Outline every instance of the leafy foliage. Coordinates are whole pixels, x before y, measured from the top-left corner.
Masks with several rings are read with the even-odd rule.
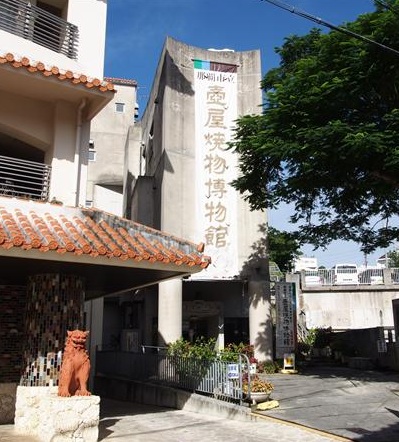
[[[255,363],[259,362],[254,357],[254,349],[253,345],[241,343],[237,344],[231,343],[225,346],[225,348],[221,350],[220,355],[220,360],[228,362],[238,362],[240,354],[245,354],[248,358],[250,363]]]
[[[389,268],[399,268],[399,252],[397,251],[391,251],[387,253],[388,259],[388,264]]]
[[[269,252],[269,259],[277,264],[281,271],[287,272],[292,270],[294,260],[302,254],[300,250],[300,245],[294,234],[284,231],[280,231],[272,227],[268,227],[267,235]]]
[[[399,56],[336,31],[325,34],[315,29],[305,36],[291,36],[285,39],[284,45],[276,50],[281,59],[279,67],[269,71],[261,82],[266,96],[263,115],[243,116],[238,122],[231,147],[239,154],[240,177],[232,183],[249,202],[252,209],[276,208],[280,203],[292,204],[295,211],[290,220],[297,228],[297,239],[302,243],[310,243],[317,247],[324,247],[334,239],[352,240],[359,243],[363,252],[368,253],[379,247],[386,247],[399,237],[399,228],[391,224],[391,220],[399,214]],[[377,7],[375,12],[362,15],[355,21],[345,26],[352,31],[394,48],[399,49],[399,14],[393,12],[399,10],[399,0],[389,0],[390,9]]]
[[[251,376],[250,384],[247,377],[244,377],[242,383],[242,388],[243,392],[247,394],[249,389],[249,385],[250,385],[250,391],[253,392],[262,392],[269,393],[274,389],[274,385],[270,382],[266,380],[262,379],[257,375],[256,375]]]
[[[239,362],[239,354],[245,354],[248,358],[250,363],[256,363],[258,368],[258,373],[276,373],[281,368],[277,362],[266,362],[258,361],[254,356],[254,346],[249,344],[239,343],[240,344],[231,343],[219,352],[216,349],[215,345],[216,341],[214,338],[206,339],[202,336],[193,342],[187,341],[183,337],[168,345],[168,349],[167,352],[168,356],[174,356],[178,358],[192,358],[198,360],[203,360],[212,361],[218,359],[225,362]]]
[[[199,359],[203,359],[212,360],[216,359],[217,354],[215,346],[216,342],[215,338],[205,339],[204,336],[196,339],[193,343],[182,338],[181,338],[174,342],[169,344],[168,347],[167,353],[169,356],[186,357],[190,357]]]

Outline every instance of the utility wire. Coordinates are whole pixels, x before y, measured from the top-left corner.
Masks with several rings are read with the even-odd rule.
[[[356,33],[349,30],[349,29],[337,26],[322,19],[318,17],[314,16],[291,5],[281,2],[277,0],[260,0],[265,1],[273,5],[281,8],[295,14],[319,24],[323,25],[329,28],[345,34],[357,39],[368,43],[373,44],[385,50],[393,53],[399,56],[399,51],[396,50],[381,43],[375,41]]]
[[[375,0],[375,2],[379,4],[381,6],[389,10],[396,15],[398,15],[399,17],[399,11],[388,4],[384,1],[380,0]]]

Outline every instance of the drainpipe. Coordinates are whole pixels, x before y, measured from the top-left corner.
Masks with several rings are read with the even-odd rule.
[[[81,100],[78,108],[77,119],[76,137],[75,146],[74,164],[75,166],[75,206],[78,207],[79,205],[79,198],[80,194],[79,190],[80,182],[81,171],[80,164],[81,142],[82,124],[82,118],[83,110],[87,102],[86,98]]]

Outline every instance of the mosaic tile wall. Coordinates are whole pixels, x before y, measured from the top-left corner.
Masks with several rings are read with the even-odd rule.
[[[18,383],[21,375],[21,365],[22,343],[24,331],[23,320],[24,322],[24,310],[26,302],[26,286],[18,286],[0,285],[0,383]]]
[[[67,331],[83,327],[84,287],[84,280],[74,275],[44,274],[30,278],[27,289],[27,302],[25,324],[25,333],[26,339],[23,354],[23,364],[24,370],[20,382],[21,386],[54,386],[58,384],[58,378]]]

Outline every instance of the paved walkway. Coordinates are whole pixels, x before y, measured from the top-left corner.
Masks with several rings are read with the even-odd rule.
[[[203,440],[209,442],[221,442],[225,441],[234,442],[330,442],[338,439],[291,425],[268,419],[259,419],[247,422],[216,418],[202,414],[156,407],[122,403],[117,401],[104,400],[102,412],[104,416],[101,420],[99,441],[108,442],[160,442],[197,442]]]
[[[101,418],[99,432],[99,441],[111,442],[196,442],[204,440],[208,442],[220,442],[224,441],[235,442],[303,442],[330,442],[338,439],[277,421],[266,418],[258,418],[253,421],[238,421],[207,416],[203,414],[124,402],[102,399],[101,404]],[[12,425],[1,425],[0,430],[0,442],[37,442],[38,440],[34,438],[16,435]]]
[[[232,442],[325,442],[333,441],[399,442],[399,374],[352,370],[340,367],[312,367],[293,375],[276,374],[268,377],[276,387],[271,397],[279,401],[279,407],[268,411],[256,412],[257,419],[249,422],[229,420],[190,412],[102,399],[99,440],[107,442],[197,442],[202,439],[211,442],[227,441]],[[35,438],[16,436],[12,425],[2,425],[0,429],[0,442],[34,442]]]
[[[271,398],[279,400],[279,407],[261,414],[315,428],[356,441],[369,442],[399,442],[399,373],[388,373],[372,371],[363,371],[341,367],[314,366],[301,371],[301,374],[291,375],[277,374],[267,378],[276,386]]]

